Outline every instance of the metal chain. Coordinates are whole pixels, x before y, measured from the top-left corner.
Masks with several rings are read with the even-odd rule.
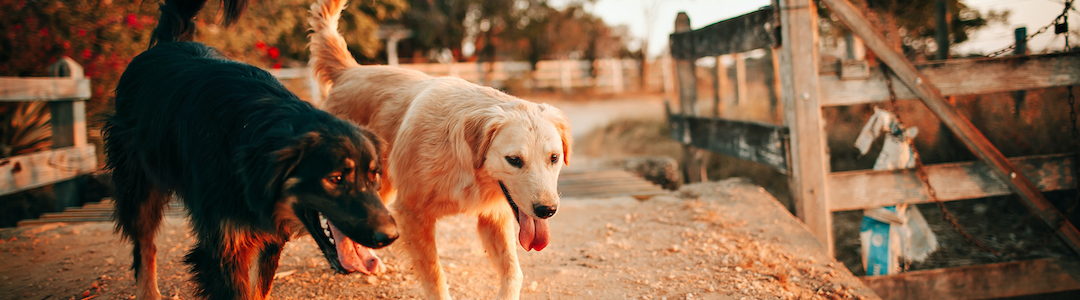
[[[1031,40],[1034,37],[1045,32],[1050,28],[1058,24],[1058,20],[1067,21],[1067,17],[1072,4],[1074,0],[1069,0],[1064,3],[1065,6],[1062,13],[1058,16],[1049,24],[1040,28],[1040,29],[1033,33],[1027,36],[1024,41],[1026,42]],[[1012,52],[1015,49],[1016,45],[1015,43],[1004,48],[995,51],[988,55],[988,57],[996,57],[1006,53]],[[1068,47],[1068,34],[1066,31],[1066,47]]]
[[[1070,110],[1069,118],[1070,116],[1071,133],[1074,146],[1075,155],[1074,168],[1075,166],[1074,174],[1080,174],[1080,130],[1078,130],[1078,117],[1076,107],[1076,102],[1073,90],[1073,86],[1069,85],[1068,87],[1068,93],[1067,100]],[[1065,217],[1060,219],[1058,223],[1054,228],[1055,231],[1060,230],[1063,225],[1068,221],[1069,221],[1080,203],[1080,180],[1076,180],[1076,194],[1070,207],[1065,213]],[[1068,46],[1066,46],[1066,50],[1068,50]]]
[[[910,148],[913,154],[915,161],[915,167],[916,175],[926,188],[927,194],[936,204],[941,211],[945,220],[949,222],[956,232],[958,232],[963,238],[983,251],[991,253],[997,256],[1001,256],[1001,253],[987,246],[980,241],[965,230],[937,196],[936,191],[930,183],[919,153],[912,143]],[[898,123],[904,124],[898,112],[898,103],[890,73],[889,67],[883,63],[880,64],[885,80],[889,94],[891,106],[891,111],[895,116]],[[898,129],[889,133],[895,135],[899,134],[902,140],[902,130]]]

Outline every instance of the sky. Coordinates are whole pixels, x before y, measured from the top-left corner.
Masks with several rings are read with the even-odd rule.
[[[640,41],[648,37],[650,56],[660,55],[667,46],[667,37],[673,30],[675,17],[678,12],[685,11],[691,20],[691,26],[696,29],[726,19],[748,13],[770,4],[770,0],[598,0],[586,5],[586,9],[602,18],[608,25],[626,25],[636,41]],[[968,6],[983,12],[990,10],[1010,10],[1011,14],[1007,25],[996,24],[973,34],[968,42],[953,46],[952,53],[957,54],[980,52],[985,54],[1013,44],[1013,28],[1027,26],[1029,34],[1050,23],[1063,9],[1063,0],[961,0]],[[1054,36],[1052,27],[1047,33],[1042,34],[1031,40],[1028,44],[1033,53],[1038,53],[1048,48],[1059,49],[1065,45],[1061,36]],[[551,0],[556,7],[581,0]],[[1072,10],[1070,17],[1075,23],[1080,23],[1080,13]],[[1074,31],[1080,26],[1070,24],[1070,29]],[[630,45],[635,49],[639,47],[640,42]],[[1073,36],[1079,41],[1080,37]]]

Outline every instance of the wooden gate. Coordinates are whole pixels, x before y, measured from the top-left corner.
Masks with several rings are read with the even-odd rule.
[[[906,204],[928,203],[933,201],[913,170],[831,172],[821,108],[889,101],[889,95],[882,72],[866,69],[866,62],[844,61],[836,74],[823,74],[818,51],[817,4],[812,0],[774,0],[771,7],[691,31],[688,20],[682,13],[676,20],[676,33],[671,34],[671,52],[679,72],[680,114],[669,114],[673,138],[681,143],[769,165],[789,174],[797,215],[833,254],[832,212]],[[1050,228],[1064,222],[1056,234],[1075,252],[1080,254],[1080,232],[1039,192],[1076,188],[1076,153],[1005,158],[972,124],[944,100],[942,96],[977,94],[1080,85],[1080,52],[987,59],[964,59],[913,64],[894,49],[847,0],[822,0],[895,74],[896,92],[899,99],[920,99],[980,161],[925,166],[926,172],[941,201],[949,201],[1014,194]],[[882,298],[1005,297],[1080,289],[1080,266],[1075,259],[1046,259],[923,271],[863,278]],[[777,59],[784,127],[701,116],[694,109],[697,94],[692,62],[698,58],[743,52],[761,48],[771,49]],[[858,76],[843,76],[846,70]],[[690,160],[687,169],[697,168]]]

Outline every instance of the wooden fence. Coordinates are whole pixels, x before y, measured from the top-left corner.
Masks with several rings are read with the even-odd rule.
[[[78,185],[73,179],[77,176],[98,170],[95,147],[87,142],[85,101],[91,97],[90,79],[85,78],[82,67],[69,58],[65,57],[51,67],[49,72],[55,77],[47,78],[0,77],[0,102],[23,102],[46,101],[50,104],[52,150],[43,151],[0,159],[0,195],[5,195],[52,184],[57,198],[57,209],[79,205],[80,193]]]
[[[774,0],[770,7],[695,30],[689,29],[689,20],[682,12],[676,19],[676,32],[670,36],[679,87],[680,112],[669,112],[672,138],[687,145],[685,166],[691,179],[700,168],[693,154],[697,147],[768,165],[790,175],[796,214],[833,253],[832,212],[933,201],[912,170],[831,172],[821,108],[889,101],[883,72],[869,68],[866,61],[846,60],[835,66],[820,66],[816,3],[811,0]],[[1063,226],[1054,232],[1075,252],[1080,253],[1080,232],[1042,196],[1041,192],[1077,188],[1076,153],[1005,158],[972,124],[944,100],[942,96],[975,94],[1080,85],[1080,52],[987,59],[964,59],[913,64],[887,45],[866,19],[845,0],[822,0],[895,74],[897,96],[902,99],[918,98],[978,157],[980,161],[931,165],[924,168],[941,201],[950,201],[1016,193],[1028,208],[1051,228],[1062,222]],[[885,298],[912,298],[969,297],[975,288],[979,298],[1006,297],[1080,289],[1076,259],[1044,259],[989,265],[913,272],[894,275],[868,277],[863,280]],[[697,108],[697,89],[693,61],[702,57],[729,55],[765,48],[777,60],[783,126],[703,116]],[[1036,272],[1040,280],[1018,280]]]
[[[544,90],[571,93],[586,89],[590,92],[600,94],[615,94],[627,92],[663,92],[674,79],[665,72],[664,60],[651,63],[646,69],[645,80],[640,79],[642,75],[639,61],[630,59],[599,59],[591,63],[586,60],[551,60],[538,62],[534,71],[530,71],[529,63],[517,61],[486,63],[437,63],[401,64],[397,66],[423,72],[433,76],[452,76],[461,78],[474,83],[504,89]],[[307,93],[297,92],[313,99],[319,99],[316,82],[310,78],[310,70],[306,68],[288,68],[269,71],[281,80],[303,80]]]

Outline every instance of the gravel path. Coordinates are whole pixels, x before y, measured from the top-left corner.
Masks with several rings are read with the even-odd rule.
[[[519,252],[525,278],[522,299],[825,299],[876,297],[840,264],[823,256],[823,247],[764,190],[736,179],[713,183],[689,185],[670,195],[639,202],[630,198],[588,199],[565,198],[560,213],[551,219],[552,244],[541,252]],[[111,223],[58,224],[0,230],[0,299],[130,299],[134,290],[128,245],[113,235]],[[403,257],[392,250],[379,250],[390,270],[379,277],[359,274],[339,275],[332,272],[309,236],[287,244],[272,294],[278,299],[410,299],[419,297],[419,284],[410,273]],[[452,295],[458,299],[491,299],[498,288],[495,275],[475,233],[475,218],[453,217],[440,221],[437,227],[440,258],[449,278]],[[191,299],[190,283],[181,258],[192,242],[184,218],[168,218],[158,237],[161,291],[166,299]]]

